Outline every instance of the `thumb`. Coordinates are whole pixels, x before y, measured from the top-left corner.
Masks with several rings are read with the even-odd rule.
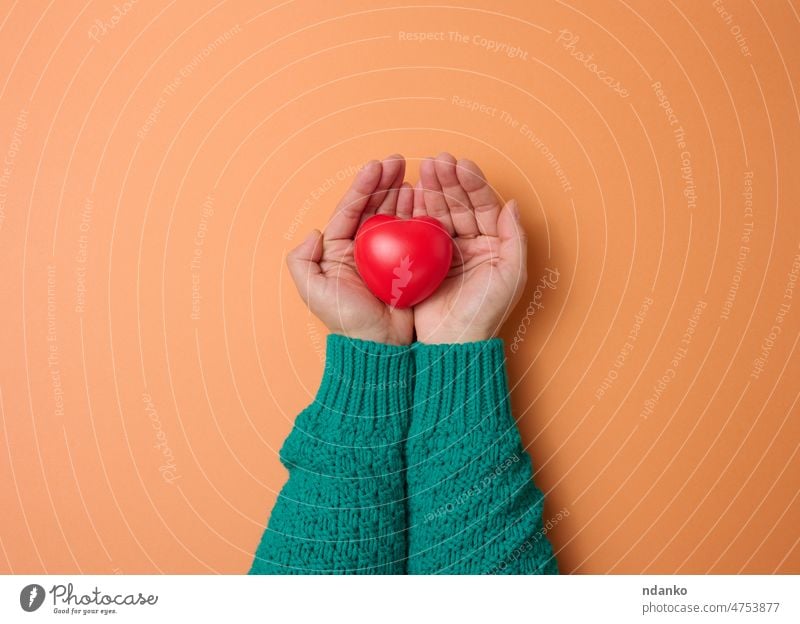
[[[500,241],[500,255],[503,262],[510,270],[515,271],[521,281],[524,282],[526,278],[527,246],[527,235],[521,221],[519,208],[516,200],[512,199],[504,205],[499,215],[497,224]]]
[[[319,263],[322,256],[322,235],[319,230],[313,229],[303,242],[287,254],[287,266],[300,295],[307,303],[310,288],[321,275],[321,270]]]

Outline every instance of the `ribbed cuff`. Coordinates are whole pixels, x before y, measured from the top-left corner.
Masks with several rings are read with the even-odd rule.
[[[332,333],[327,339],[325,371],[314,402],[333,411],[339,411],[350,416],[392,416],[407,410],[410,398],[413,367],[413,360],[410,346],[397,346],[351,338]]]
[[[430,345],[416,342],[413,346],[415,369],[414,388],[415,404],[425,403],[425,413],[431,416],[445,417],[454,412],[460,412],[471,418],[479,419],[507,404],[509,395],[505,364],[504,343],[499,337],[484,341],[454,344],[442,344]]]
[[[329,335],[327,341],[326,364],[321,384],[313,403],[299,414],[292,432],[286,440],[281,451],[281,457],[287,467],[301,467],[328,476],[391,474],[402,468],[402,445],[408,432],[412,394],[413,359],[410,346],[396,346],[349,338],[341,335]]]

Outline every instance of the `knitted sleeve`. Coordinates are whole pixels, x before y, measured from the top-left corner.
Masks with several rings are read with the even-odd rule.
[[[412,392],[411,381],[413,361],[410,347],[393,346],[329,335],[327,342],[326,361],[322,382],[313,403],[300,413],[280,452],[281,460],[288,470],[289,478],[279,495],[255,555],[249,574],[403,574],[406,570],[405,479],[403,449],[407,429]]]
[[[511,412],[502,340],[495,338],[488,341],[445,345],[414,344],[416,370],[413,406],[406,450],[409,542],[408,571],[412,574],[558,574],[557,564],[542,525],[543,493],[533,484],[531,459],[524,450]]]

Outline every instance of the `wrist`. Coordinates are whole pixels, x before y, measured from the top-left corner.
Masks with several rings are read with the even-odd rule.
[[[409,347],[413,341],[413,326],[410,322],[408,327],[400,326],[396,327],[389,323],[379,323],[356,327],[343,327],[337,324],[326,323],[331,335],[336,335],[354,340],[398,347]]]
[[[408,335],[396,335],[390,331],[382,330],[358,330],[349,332],[341,331],[334,331],[334,334],[339,335],[355,340],[398,347],[407,347],[411,345],[412,341],[412,336]]]
[[[443,345],[462,344],[486,341],[496,336],[495,333],[490,331],[471,327],[459,330],[457,329],[443,329],[439,331],[431,332],[418,332],[417,339],[418,343],[429,345]]]

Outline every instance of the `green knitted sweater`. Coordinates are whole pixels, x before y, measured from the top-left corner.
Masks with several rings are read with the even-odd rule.
[[[290,475],[278,498],[255,555],[249,574],[484,574],[557,574],[557,564],[542,525],[543,494],[532,482],[532,468],[511,413],[502,341],[498,339],[464,344],[393,346],[329,335],[323,380],[313,403],[300,413],[279,454]]]

